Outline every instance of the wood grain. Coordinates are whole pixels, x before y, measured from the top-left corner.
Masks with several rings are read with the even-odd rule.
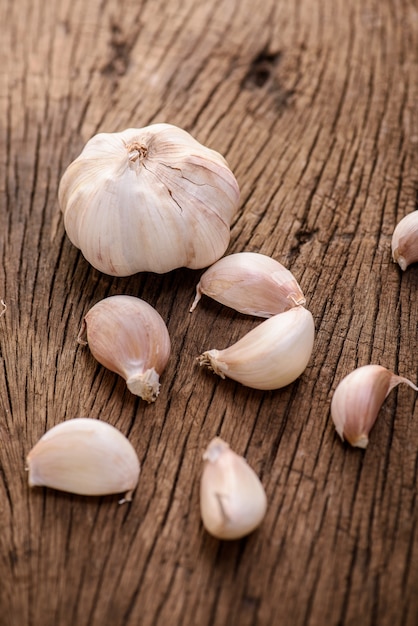
[[[294,3],[283,0],[138,0],[58,0],[4,0],[0,4],[0,294],[9,308],[0,319],[0,623],[5,626],[249,625],[316,626],[416,626],[418,619],[418,552],[417,529],[418,408],[413,390],[401,386],[384,403],[366,452],[350,449],[337,439],[329,414],[330,397],[340,379],[356,366],[375,361],[417,382],[418,273],[414,266],[402,275],[390,256],[390,238],[398,219],[418,207],[418,9],[415,0],[303,0]],[[164,275],[140,274],[127,278],[113,278],[96,272],[67,239],[57,202],[57,188],[63,171],[93,134],[155,122],[175,123],[226,157],[241,186],[241,203],[232,226],[229,252],[258,251],[273,256],[291,269],[303,288],[316,323],[316,343],[309,366],[297,382],[277,392],[257,392],[203,371],[195,361],[201,350],[225,347],[258,323],[204,298],[192,315],[188,312],[200,274],[183,268]],[[119,507],[115,497],[85,498],[44,489],[28,490],[25,455],[45,431],[62,420],[84,415],[105,419],[127,435],[137,451],[143,468],[133,503]],[[117,292],[140,296],[156,307],[167,323],[174,347],[157,402],[149,406],[129,394],[122,379],[100,367],[76,339],[83,315],[97,300]],[[264,483],[270,505],[260,530],[238,542],[219,542],[205,533],[200,522],[198,494],[202,451],[217,433],[249,461]]]

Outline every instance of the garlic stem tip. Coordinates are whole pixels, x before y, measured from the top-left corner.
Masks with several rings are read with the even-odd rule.
[[[190,313],[194,311],[197,305],[201,298],[202,293],[200,290],[199,284],[196,289],[196,295],[191,307],[189,311]]]
[[[83,336],[87,337],[87,327],[85,319],[84,318],[79,332],[77,338],[77,342],[81,345],[85,346],[89,344],[88,343],[87,339],[84,339]]]
[[[305,306],[306,304],[306,298],[303,296],[298,297],[297,294],[291,293],[293,294],[289,294],[288,299],[292,301],[294,304],[294,306]]]
[[[130,490],[125,494],[123,498],[118,501],[118,504],[122,504],[127,503],[132,501],[133,490]]]

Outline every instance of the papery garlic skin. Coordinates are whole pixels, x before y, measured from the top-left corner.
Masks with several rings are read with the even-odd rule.
[[[303,373],[310,359],[313,347],[315,330],[312,314],[303,307],[299,306],[274,316],[264,321],[234,344],[223,350],[210,350],[203,353],[198,359],[200,365],[206,365],[222,378],[227,377],[251,388],[263,390],[273,390],[286,386],[295,380]]]
[[[163,273],[183,266],[194,269],[206,267],[222,256],[230,241],[230,224],[239,202],[238,184],[224,158],[218,153],[202,145],[184,130],[168,124],[156,124],[138,129],[130,129],[117,133],[101,133],[90,139],[77,159],[68,166],[61,180],[59,188],[59,203],[64,216],[65,229],[70,240],[96,269],[113,276],[125,276],[144,271]]]
[[[171,345],[169,334],[164,321],[158,312],[150,305],[142,299],[125,295],[116,295],[104,299],[95,304],[85,316],[79,336],[79,341],[85,332],[90,350],[97,361],[107,368],[123,377],[126,381],[128,389],[148,402],[156,401],[160,387],[159,378],[166,366],[170,355]]]
[[[127,438],[117,429],[106,422],[89,418],[76,418],[60,423],[46,432],[28,454],[27,463],[30,487],[43,486],[80,495],[97,496],[118,493],[126,493],[122,501],[130,501],[137,485],[140,471],[140,464],[135,450]]]
[[[411,213],[406,215],[397,225],[392,236],[392,252],[393,260],[398,263],[402,270],[405,271],[409,265],[418,261],[418,211],[414,211]]]
[[[255,472],[246,462],[244,458],[233,452],[225,441],[217,437],[212,440],[203,455],[204,463],[200,486],[200,503],[201,515],[204,526],[209,533],[218,539],[229,540],[238,539],[250,533],[260,525],[265,516],[267,505],[267,500],[264,488]]]
[[[280,263],[274,259],[263,254],[250,252],[240,252],[223,257],[210,267],[201,277],[196,289],[196,296],[190,311],[194,311],[203,293],[217,301],[242,313],[267,318],[285,311],[295,306],[304,305],[306,301],[302,291],[292,273]]]
[[[418,392],[418,389],[412,382],[405,378],[394,374],[384,367],[379,365],[369,364],[356,369],[340,381],[333,395],[331,403],[331,415],[337,432],[343,441],[346,440],[354,447],[366,448],[369,441],[369,434],[377,418],[380,409],[384,401],[392,389],[401,383],[405,383]]]

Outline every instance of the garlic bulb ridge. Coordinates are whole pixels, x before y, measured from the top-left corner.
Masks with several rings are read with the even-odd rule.
[[[59,188],[59,203],[64,216],[65,229],[70,240],[96,269],[111,275],[126,276],[142,271],[162,273],[184,266],[194,269],[206,267],[222,256],[229,243],[231,221],[239,203],[239,190],[237,182],[223,157],[218,153],[202,145],[184,130],[168,124],[157,124],[138,129],[130,129],[117,133],[101,133],[90,139],[77,159],[70,164],[62,177]]]
[[[190,311],[195,309],[203,293],[204,294],[223,304],[243,313],[267,318],[299,305],[304,305],[306,301],[301,289],[291,272],[280,263],[272,258],[263,254],[250,252],[242,252],[229,255],[222,258],[209,268],[201,277],[196,289],[196,296]]]
[[[104,299],[95,304],[85,316],[79,336],[79,342],[83,344],[82,337],[85,332],[90,350],[97,361],[126,380],[128,389],[148,402],[153,402],[158,397],[160,386],[159,379],[169,359],[171,346],[170,339],[166,325],[157,311],[145,301],[132,296],[116,295]]]
[[[135,450],[127,438],[118,430],[106,422],[89,418],[76,418],[60,423],[46,432],[27,455],[27,466],[29,473],[29,487],[44,486],[81,495],[103,495],[126,492],[123,501],[130,501],[137,485],[140,471],[140,464]]]

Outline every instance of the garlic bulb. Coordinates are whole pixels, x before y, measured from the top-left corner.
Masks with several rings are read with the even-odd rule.
[[[385,399],[393,388],[404,382],[418,392],[418,389],[412,382],[405,378],[394,374],[382,366],[370,364],[357,368],[345,377],[338,385],[334,393],[331,403],[331,415],[338,433],[342,440],[347,440],[352,446],[366,448],[369,440],[368,435],[376,420],[379,411]]]
[[[27,455],[27,466],[29,473],[29,487],[44,486],[81,495],[103,495],[126,492],[123,501],[130,501],[137,485],[140,471],[140,464],[134,448],[125,436],[118,430],[106,422],[89,418],[77,418],[60,423],[46,432]]]
[[[95,304],[86,314],[78,339],[80,343],[86,343],[81,340],[85,332],[90,350],[98,362],[124,378],[130,391],[148,402],[154,402],[158,395],[160,386],[159,379],[168,361],[170,354],[170,339],[166,325],[157,311],[145,301],[135,297],[123,295],[116,295],[104,299]]]
[[[414,211],[411,213],[406,215],[397,225],[392,236],[392,250],[393,260],[398,263],[402,270],[406,270],[409,265],[418,261],[418,211]]]
[[[291,272],[280,263],[272,258],[259,253],[243,252],[224,256],[208,269],[201,277],[196,289],[196,296],[190,311],[194,310],[203,294],[242,313],[268,318],[298,305],[304,305],[306,301],[300,287]]]
[[[226,442],[216,436],[210,443],[203,456],[205,462],[201,478],[200,493],[200,504],[202,521],[207,531],[215,537],[228,540],[240,538],[250,533],[261,524],[266,512],[267,501],[264,489],[258,477],[252,468],[246,463],[245,459],[231,450]]]
[[[253,388],[263,390],[269,390],[281,388],[289,384],[299,377],[305,369],[312,353],[314,338],[314,321],[311,313],[303,307],[297,306],[264,321],[231,346],[223,350],[212,350],[204,352],[198,359],[200,364],[207,366],[223,378],[227,377]]]
[[[101,133],[90,139],[77,159],[69,165],[61,180],[59,188],[59,203],[64,216],[65,229],[70,240],[96,269],[111,275],[126,276],[142,271],[162,273],[184,266],[194,269],[208,266],[222,256],[229,243],[231,221],[239,202],[239,190],[237,182],[223,157],[218,153],[202,145],[184,130],[168,124],[157,124],[138,129],[130,129],[117,133]]]

